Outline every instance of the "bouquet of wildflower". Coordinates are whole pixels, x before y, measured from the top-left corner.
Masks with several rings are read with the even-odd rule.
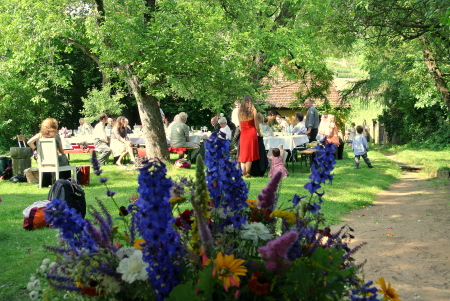
[[[353,229],[344,227],[334,234],[325,224],[321,211],[324,193],[322,185],[333,180],[334,154],[335,146],[331,144],[319,145],[309,182],[303,186],[310,192],[308,197],[295,195],[284,209],[278,203],[281,173],[274,176],[258,196],[258,200],[247,200],[248,188],[234,162],[230,161],[229,141],[219,137],[224,134],[216,131],[206,142],[205,162],[198,155],[195,179],[181,178],[177,181],[167,178],[165,164],[157,159],[146,162],[145,168],[140,169],[138,194],[133,196],[131,205],[119,207],[124,230],[114,225],[112,217],[99,199],[100,210],[88,207],[94,221],[85,220],[60,200],[53,200],[46,211],[46,220],[60,231],[60,246],[49,248],[58,254],[56,261],[46,269],[46,278],[50,286],[57,289],[92,296],[106,300],[279,300],[377,300],[377,290],[371,282],[365,283],[357,276],[358,266],[353,263],[352,255],[361,245],[351,249],[347,246]],[[92,160],[95,174],[102,174],[94,152]],[[106,185],[108,178],[100,178],[107,188],[107,195],[114,200],[114,193]],[[183,211],[182,207],[190,206]]]

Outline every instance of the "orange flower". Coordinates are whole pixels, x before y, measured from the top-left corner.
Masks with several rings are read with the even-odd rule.
[[[255,200],[247,199],[246,202],[248,204],[249,208],[256,208],[257,206],[257,204],[258,200]]]
[[[264,277],[262,273],[259,271],[257,271],[252,274],[251,279],[248,283],[248,285],[250,289],[250,291],[257,295],[264,295],[269,293],[270,291],[271,284],[266,277]]]
[[[134,241],[134,245],[133,246],[138,249],[141,250],[142,250],[141,242],[142,243],[146,242],[145,241],[144,239],[137,239]]]
[[[226,292],[228,292],[231,285],[235,286],[239,288],[240,280],[239,276],[244,276],[247,271],[247,267],[241,266],[245,261],[242,259],[234,259],[234,254],[223,256],[222,252],[219,252],[216,259],[214,261],[214,267],[212,275],[214,277],[218,276],[219,281],[221,281]]]
[[[382,277],[377,281],[374,282],[378,284],[382,287],[378,291],[378,292],[384,294],[383,300],[394,301],[399,301],[401,300],[396,297],[400,297],[400,295],[396,293],[394,288],[392,288],[390,283],[388,283],[387,287],[385,281],[383,277]]]

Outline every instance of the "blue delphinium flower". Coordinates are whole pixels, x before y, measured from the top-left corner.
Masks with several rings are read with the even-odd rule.
[[[316,194],[319,196],[319,200],[321,203],[321,197],[323,194],[318,193],[317,190],[321,188],[321,184],[327,181],[331,184],[333,179],[331,173],[334,168],[335,163],[334,156],[334,152],[336,148],[336,145],[330,143],[323,145],[318,145],[314,148],[318,151],[314,159],[314,163],[312,166],[312,172],[310,176],[309,175],[310,182],[306,183],[304,187],[312,194]]]
[[[153,161],[149,161],[144,168],[140,169],[140,174],[138,178],[139,185],[138,190],[140,197],[135,203],[129,206],[129,211],[136,211],[132,218],[132,223],[135,223],[136,229],[145,241],[142,245],[143,247],[143,260],[149,264],[147,270],[151,280],[152,287],[156,294],[158,300],[163,300],[180,281],[179,277],[181,268],[175,264],[177,258],[183,251],[180,241],[179,235],[172,226],[175,220],[172,215],[172,210],[169,202],[172,183],[171,179],[167,178],[165,164],[158,159]]]
[[[375,287],[370,287],[373,283],[373,281],[370,281],[364,284],[363,284],[357,288],[352,290],[352,294],[349,298],[353,301],[378,301],[377,294],[377,288]]]
[[[207,167],[207,176],[206,176],[208,188],[214,207],[223,209],[226,214],[229,209],[233,214],[227,214],[228,215],[224,222],[220,225],[221,229],[225,226],[233,224],[238,229],[245,220],[245,216],[242,210],[248,207],[246,200],[247,200],[248,188],[245,182],[242,178],[242,171],[236,168],[237,162],[230,162],[230,156],[229,151],[230,141],[222,138],[223,133],[219,132],[213,132],[208,140],[206,140],[206,153],[204,162]],[[230,216],[234,216],[232,220]]]
[[[75,209],[69,207],[65,201],[60,199],[53,199],[48,205],[48,209],[44,209],[46,222],[53,225],[54,228],[58,228],[61,230],[62,236],[66,241],[74,252],[78,254],[84,249],[87,249],[90,253],[94,252],[98,249],[98,245],[95,242],[91,234],[86,231],[87,227],[87,223]]]

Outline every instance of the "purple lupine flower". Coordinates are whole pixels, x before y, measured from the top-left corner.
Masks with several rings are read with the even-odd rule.
[[[236,168],[236,162],[231,162],[229,149],[230,141],[220,138],[220,132],[214,132],[206,142],[206,151],[204,163],[207,167],[206,177],[208,189],[215,208],[221,208],[221,210],[228,210],[233,214],[229,214],[224,220],[220,220],[219,228],[223,230],[224,227],[232,224],[239,229],[244,221],[243,209],[248,207],[247,201],[248,188],[245,182],[242,178],[242,172]]]
[[[99,179],[99,182],[102,183],[106,183],[109,178],[107,177],[103,177]]]
[[[266,246],[258,248],[258,250],[265,263],[266,268],[271,271],[280,274],[284,272],[289,263],[287,255],[289,249],[293,243],[297,240],[298,236],[297,232],[291,231],[279,237],[272,241],[268,242]]]
[[[273,209],[276,202],[277,201],[276,192],[278,188],[278,184],[279,184],[282,178],[282,174],[281,171],[275,174],[271,179],[267,185],[261,192],[257,197],[259,201],[258,203],[258,207],[265,209]]]
[[[177,258],[183,251],[181,244],[179,235],[172,226],[175,220],[172,215],[172,210],[169,202],[172,183],[171,179],[167,178],[165,164],[158,159],[148,162],[144,168],[140,169],[140,174],[138,178],[139,187],[138,191],[140,195],[138,200],[128,208],[130,212],[134,212],[132,220],[141,236],[146,241],[142,244],[143,248],[143,260],[149,264],[147,271],[149,275],[153,289],[158,300],[163,300],[169,295],[171,291],[180,281],[180,274],[181,268],[175,264]]]
[[[96,151],[92,152],[91,160],[90,160],[94,170],[94,174],[96,174],[98,176],[104,171],[100,169],[100,162],[98,161]]]

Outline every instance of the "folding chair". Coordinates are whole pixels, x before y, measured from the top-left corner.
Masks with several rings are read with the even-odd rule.
[[[27,147],[26,142],[24,135],[17,135],[18,145],[20,147]]]
[[[73,178],[76,179],[76,166],[72,165],[64,166],[59,166],[58,156],[55,138],[42,138],[38,140],[37,147],[38,154],[39,174],[39,188],[43,188],[42,187],[43,172],[50,172],[55,173],[55,181],[59,179],[59,171],[73,171]]]

